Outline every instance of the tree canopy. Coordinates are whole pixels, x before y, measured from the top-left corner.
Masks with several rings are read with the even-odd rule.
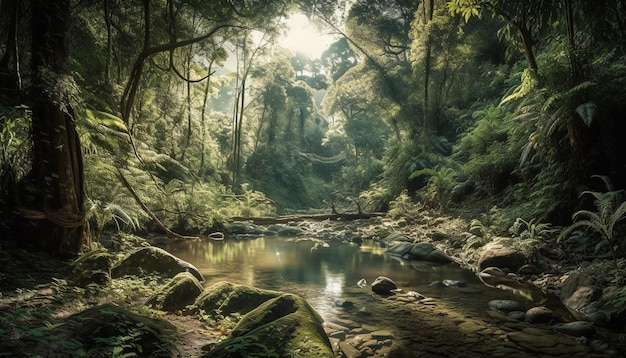
[[[163,230],[172,235],[207,235],[229,216],[325,210],[329,201],[350,209],[355,198],[368,210],[383,210],[402,193],[440,210],[460,209],[471,203],[503,208],[509,225],[518,217],[564,222],[582,205],[578,195],[592,184],[591,175],[609,176],[618,189],[626,186],[622,114],[626,103],[625,69],[626,3],[616,0],[595,3],[572,0],[515,1],[457,0],[258,1],[254,0],[185,1],[2,1],[0,11],[1,196],[5,225],[23,233],[33,224],[42,234],[28,243],[72,254],[109,226],[127,230]],[[335,41],[315,59],[279,46],[287,15],[298,12],[304,14],[321,31],[333,35]]]

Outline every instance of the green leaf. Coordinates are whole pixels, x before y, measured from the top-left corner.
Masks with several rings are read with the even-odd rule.
[[[588,128],[590,126],[594,119],[598,110],[598,106],[592,102],[587,102],[578,106],[575,111],[580,117]]]

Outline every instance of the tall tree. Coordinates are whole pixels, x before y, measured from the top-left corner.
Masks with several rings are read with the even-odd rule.
[[[32,13],[32,53],[31,64],[32,82],[31,95],[33,152],[31,172],[22,180],[23,190],[20,194],[18,227],[22,229],[16,233],[22,237],[22,242],[43,249],[54,251],[65,255],[78,253],[87,241],[89,234],[83,208],[84,198],[82,155],[73,110],[70,102],[73,88],[73,80],[68,74],[68,51],[67,40],[70,18],[70,0],[31,0],[30,5]]]

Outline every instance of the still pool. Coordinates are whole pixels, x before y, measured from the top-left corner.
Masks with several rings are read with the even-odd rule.
[[[359,246],[340,242],[329,242],[327,247],[316,246],[315,241],[304,238],[272,237],[261,237],[248,240],[204,241],[192,241],[178,242],[165,247],[173,254],[195,265],[205,277],[205,287],[220,281],[225,281],[298,294],[303,297],[326,319],[330,319],[337,300],[360,301],[372,293],[368,285],[379,276],[388,276],[404,291],[416,291],[426,296],[459,303],[462,310],[471,300],[476,309],[483,310],[491,299],[515,299],[524,301],[523,297],[515,296],[509,292],[484,286],[475,273],[456,264],[437,265],[420,261],[408,261],[385,254],[385,249],[374,242],[365,242]],[[455,280],[463,282],[465,287],[444,287],[432,283],[444,280]],[[362,278],[369,284],[363,288],[356,286]]]

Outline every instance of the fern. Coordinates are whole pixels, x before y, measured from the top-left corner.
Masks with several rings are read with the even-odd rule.
[[[541,223],[535,218],[528,221],[518,217],[509,231],[513,236],[520,239],[513,244],[530,257],[536,259],[538,250],[541,247],[546,245],[550,239],[558,230],[549,223]]]
[[[589,195],[594,197],[595,201],[594,203],[597,211],[581,210],[574,213],[572,217],[574,223],[563,231],[559,236],[558,240],[562,239],[578,228],[587,228],[600,234],[602,238],[608,245],[613,259],[616,265],[618,257],[615,250],[619,243],[615,241],[615,226],[626,217],[626,201],[622,200],[624,194],[624,190],[610,190],[613,188],[608,178],[604,176],[593,176],[601,179],[605,184],[607,188],[607,192],[583,191],[580,196]]]

